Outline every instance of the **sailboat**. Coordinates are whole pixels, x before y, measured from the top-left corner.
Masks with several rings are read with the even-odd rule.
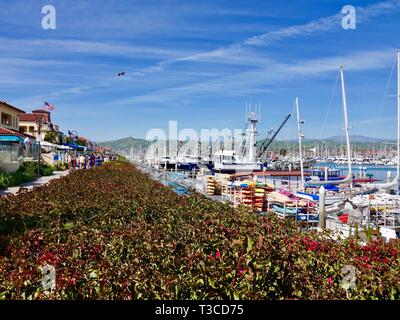
[[[345,178],[337,180],[329,180],[327,179],[322,181],[320,180],[316,181],[312,180],[305,183],[304,182],[304,186],[308,186],[329,185],[337,185],[347,183],[352,181],[352,167],[351,150],[349,134],[349,129],[347,109],[347,103],[345,87],[344,74],[344,67],[340,66],[341,87],[342,91],[342,101],[344,117],[344,123],[346,143],[347,154],[348,172],[347,176]]]

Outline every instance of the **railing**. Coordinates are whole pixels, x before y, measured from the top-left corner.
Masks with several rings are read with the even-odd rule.
[[[20,160],[22,155],[22,149],[20,145],[15,143],[11,144],[2,144],[4,143],[0,144],[0,162],[7,163],[12,162],[16,162]]]

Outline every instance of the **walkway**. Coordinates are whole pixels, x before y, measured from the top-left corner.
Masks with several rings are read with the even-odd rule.
[[[32,181],[25,183],[20,186],[12,187],[9,188],[4,190],[0,190],[0,194],[1,196],[9,194],[16,194],[20,189],[21,188],[26,188],[29,190],[33,189],[34,187],[41,186],[46,184],[50,181],[56,179],[66,176],[70,172],[66,171],[54,171],[52,176],[44,176]]]

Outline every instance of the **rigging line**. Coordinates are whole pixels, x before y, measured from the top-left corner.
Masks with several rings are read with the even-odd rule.
[[[387,81],[383,97],[382,98],[381,104],[378,112],[378,116],[380,116],[382,112],[383,107],[385,103],[385,101],[389,87],[390,83],[392,79],[393,74],[395,66],[397,61],[397,56],[394,60],[389,77]]]
[[[334,86],[332,90],[330,99],[327,112],[326,112],[321,130],[320,140],[321,139],[322,139],[325,132],[328,117],[332,108],[334,96],[335,96],[338,86],[338,84],[340,72],[338,72]]]

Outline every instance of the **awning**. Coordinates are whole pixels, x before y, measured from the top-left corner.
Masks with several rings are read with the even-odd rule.
[[[44,147],[57,148],[58,146],[58,145],[51,143],[50,143],[46,141],[41,141],[40,144],[43,148]]]
[[[9,142],[19,142],[23,141],[23,139],[17,136],[11,135],[0,135],[0,141]]]
[[[64,145],[59,145],[58,144],[57,149],[64,150],[72,150],[72,148],[68,146]]]
[[[69,146],[71,149],[80,151],[84,151],[85,149],[85,147],[75,144],[69,144],[71,145],[67,145],[65,146]]]

